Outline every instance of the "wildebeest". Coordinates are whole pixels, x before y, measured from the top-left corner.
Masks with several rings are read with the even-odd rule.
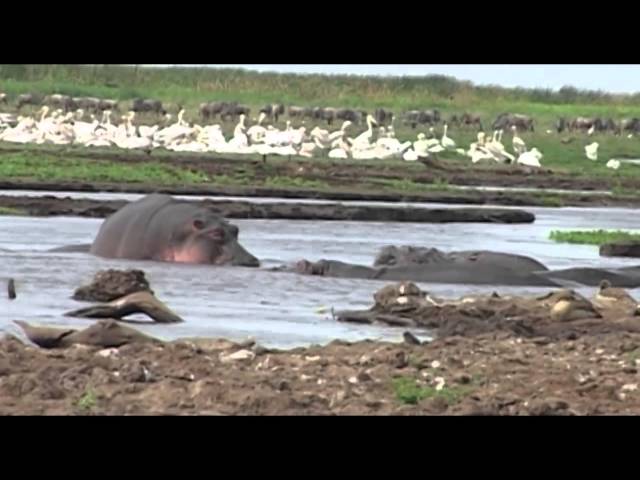
[[[44,103],[49,106],[62,109],[67,112],[77,109],[76,105],[71,96],[59,94],[54,94],[44,97]]]
[[[17,96],[16,103],[16,108],[21,109],[25,105],[33,105],[37,106],[42,104],[43,97],[38,94],[29,93],[25,94],[21,94]]]
[[[393,112],[389,110],[389,111],[382,108],[377,108],[374,112],[374,117],[377,122],[381,125],[383,125],[387,123],[391,123],[393,119]]]
[[[1,93],[0,94],[0,103],[7,104],[8,102],[7,98],[7,94],[3,92]]]
[[[307,107],[293,106],[289,106],[287,110],[288,115],[290,118],[294,118],[298,117],[300,118],[304,118],[307,111],[309,112],[309,116],[313,116],[313,111],[311,108]]]
[[[318,107],[313,108],[313,118],[318,120],[322,120],[326,121],[328,125],[331,125],[335,119],[337,114],[337,109],[332,107],[324,107],[326,108]]]
[[[117,111],[118,109],[118,101],[113,99],[100,99],[98,107],[99,111],[113,110]]]
[[[521,130],[534,131],[534,121],[532,117],[522,114],[502,113],[497,117],[492,126],[493,130],[507,129],[513,126]]]
[[[611,118],[604,119],[599,117],[578,117],[568,122],[567,126],[570,131],[579,130],[588,130],[593,128],[595,131],[604,132],[608,131],[617,133],[623,130],[623,127],[617,125],[615,121]]]
[[[459,123],[464,127],[470,126],[474,126],[481,130],[483,129],[481,120],[480,115],[468,113],[466,112],[459,117]]]
[[[557,121],[556,122],[555,126],[557,133],[561,133],[568,127],[566,119],[563,117],[559,117]]]
[[[621,120],[618,126],[619,133],[625,132],[640,133],[640,118],[634,117],[635,118]]]
[[[283,104],[268,104],[259,110],[259,113],[265,113],[269,118],[273,118],[276,123],[280,115],[283,115],[285,111],[285,108]]]
[[[439,110],[435,109],[431,109],[423,111],[415,110],[405,112],[404,116],[403,116],[405,124],[410,124],[414,130],[418,124],[422,125],[427,124],[431,125],[440,122],[441,119]]]
[[[201,117],[205,120],[215,119],[217,115],[221,113],[223,109],[227,107],[227,102],[213,101],[212,102],[200,103],[200,113]]]
[[[133,101],[132,110],[137,113],[145,113],[150,112],[155,113],[159,115],[164,115],[167,113],[163,106],[162,102],[160,100],[146,99],[142,99],[138,98]]]
[[[224,104],[222,109],[220,113],[221,119],[225,121],[230,117],[235,118],[240,115],[248,116],[250,113],[250,109],[248,106],[242,105],[235,101]]]
[[[335,113],[335,118],[339,120],[348,121],[355,123],[360,123],[362,117],[362,113],[351,109],[338,109]],[[366,113],[365,116],[366,118]]]

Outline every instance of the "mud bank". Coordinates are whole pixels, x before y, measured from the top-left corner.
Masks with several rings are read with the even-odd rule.
[[[321,220],[350,221],[407,222],[441,223],[458,222],[481,223],[531,223],[536,219],[532,213],[517,209],[457,208],[409,208],[381,206],[347,206],[338,204],[272,203],[256,204],[238,201],[216,201],[206,200],[199,203],[213,206],[224,218],[261,219]],[[100,200],[61,198],[51,196],[35,197],[0,196],[0,207],[15,209],[34,216],[76,216],[98,218],[103,218],[110,215],[130,202],[119,200]]]
[[[448,415],[547,415],[640,414],[639,374],[640,334],[612,333],[593,336],[585,335],[574,341],[552,342],[544,338],[523,339],[504,332],[466,338],[461,336],[448,337],[421,345],[368,342],[348,343],[336,341],[327,345],[284,351],[252,351],[241,345],[222,340],[179,341],[161,345],[131,345],[105,350],[77,345],[66,350],[45,350],[26,345],[12,336],[0,340],[0,415],[118,415],[123,414],[146,415],[335,415],[441,414]]]
[[[450,188],[439,191],[420,193],[381,193],[371,189],[367,190],[355,189],[342,186],[328,191],[301,188],[232,187],[210,186],[171,186],[139,183],[133,184],[61,182],[0,181],[0,190],[73,191],[84,192],[133,193],[145,194],[157,192],[175,195],[257,197],[346,201],[361,201],[437,203],[471,205],[536,206],[540,207],[551,206],[604,207],[608,206],[627,207],[640,206],[640,197],[604,195],[593,193],[546,193],[542,185],[539,193],[508,191],[469,190]],[[589,187],[579,184],[575,188]]]

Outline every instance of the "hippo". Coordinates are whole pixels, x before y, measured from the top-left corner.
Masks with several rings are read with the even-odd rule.
[[[394,246],[388,246],[382,248],[374,260],[374,266],[392,266],[426,264],[451,262],[455,264],[473,263],[477,265],[500,265],[501,267],[521,271],[546,271],[547,269],[541,262],[525,256],[491,251],[462,251],[445,253],[436,248],[405,246],[398,247]]]
[[[538,276],[548,279],[563,287],[590,286],[599,286],[602,280],[606,280],[613,286],[627,288],[636,288],[640,287],[640,267],[635,266],[633,267],[608,268],[576,267],[558,270],[547,271],[538,273]]]
[[[465,261],[455,260],[446,260],[438,262],[414,264],[404,264],[393,266],[373,267],[351,264],[343,262],[324,259],[314,263],[305,260],[299,261],[292,270],[301,274],[345,278],[359,278],[392,281],[410,281],[431,283],[508,285],[517,286],[559,286],[559,283],[550,278],[538,275],[536,270],[518,269],[512,268],[507,261],[492,263],[484,262],[475,263],[471,260]],[[508,254],[503,254],[505,261]]]
[[[62,247],[51,251],[64,252],[75,252],[84,251],[100,257],[139,260],[149,260],[184,263],[259,267],[259,261],[238,243],[238,228],[221,217],[208,207],[175,199],[169,195],[159,194],[151,194],[129,204],[117,211],[103,222],[96,237],[91,245]]]
[[[535,259],[521,255],[481,250],[473,251],[443,252],[435,248],[404,246],[388,246],[381,249],[375,259],[372,267],[324,259],[317,262],[299,261],[293,266],[280,269],[306,275],[345,278],[357,278],[381,280],[480,285],[501,285],[541,287],[563,287],[598,286],[602,280],[607,280],[612,286],[627,288],[640,288],[640,266],[613,268],[576,267],[558,270],[551,270]]]
[[[588,268],[580,267],[561,270],[550,270],[543,264],[532,258],[520,255],[489,251],[469,251],[443,252],[434,248],[404,246],[400,247],[390,246],[382,248],[376,257],[372,267],[324,259],[317,262],[303,260],[287,270],[302,274],[331,277],[374,279],[389,281],[410,281],[431,283],[508,285],[516,286],[564,287],[581,286],[596,286],[604,279],[608,280],[613,286],[631,288],[640,286],[640,267],[608,268]]]

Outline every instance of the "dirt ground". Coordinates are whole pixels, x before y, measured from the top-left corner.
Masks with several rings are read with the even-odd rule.
[[[220,340],[179,341],[160,345],[129,345],[107,350],[79,345],[63,350],[45,350],[26,345],[13,336],[0,340],[0,415],[191,415],[557,415],[640,414],[640,364],[640,333],[612,333],[556,342],[543,338],[524,339],[505,332],[470,337],[454,336],[419,345],[384,343],[367,341],[350,344],[336,341],[326,345],[288,351],[270,351]]]

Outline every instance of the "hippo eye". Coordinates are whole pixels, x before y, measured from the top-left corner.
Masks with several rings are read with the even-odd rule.
[[[204,225],[205,226],[203,221],[197,219],[193,221],[193,226],[196,230],[200,230],[204,229]]]

